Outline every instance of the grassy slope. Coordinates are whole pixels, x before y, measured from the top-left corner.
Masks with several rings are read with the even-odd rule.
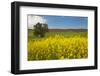
[[[68,38],[71,37],[78,36],[83,37],[87,37],[87,32],[74,32],[71,31],[67,32],[48,32],[44,35],[46,36],[42,38],[54,37],[56,35],[63,35],[63,36]],[[39,38],[35,37],[32,31],[33,30],[28,30],[28,39],[37,39]]]

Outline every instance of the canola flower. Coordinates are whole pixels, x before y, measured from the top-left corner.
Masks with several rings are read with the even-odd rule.
[[[66,38],[66,37],[60,35],[56,35],[53,37],[44,38],[35,40],[29,40],[28,43],[28,58],[29,62],[31,60],[48,60],[63,59],[78,59],[87,58],[88,56],[88,42],[86,37],[80,37],[78,36]]]

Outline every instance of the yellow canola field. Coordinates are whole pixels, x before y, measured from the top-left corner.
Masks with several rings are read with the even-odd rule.
[[[56,37],[51,37],[34,40],[29,40],[28,43],[28,58],[29,62],[31,60],[48,60],[63,59],[78,59],[87,58],[88,56],[88,41],[86,37],[78,37],[78,36],[66,38],[66,37],[58,35],[54,36]]]

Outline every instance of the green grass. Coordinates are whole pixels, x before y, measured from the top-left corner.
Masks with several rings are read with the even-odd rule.
[[[58,35],[66,37],[66,38],[78,36],[81,37],[87,37],[87,35],[88,37],[87,32],[74,32],[68,31],[70,32],[47,32],[43,38],[54,37],[56,35]],[[35,36],[34,35],[32,30],[28,30],[28,40],[33,39],[31,40],[39,39],[41,39]]]

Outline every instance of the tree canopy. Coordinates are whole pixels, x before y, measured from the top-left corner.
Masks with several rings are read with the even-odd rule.
[[[35,32],[33,32],[35,36],[40,37],[44,37],[46,32],[48,32],[48,25],[47,24],[43,24],[38,22],[35,26],[34,24],[33,31]]]

